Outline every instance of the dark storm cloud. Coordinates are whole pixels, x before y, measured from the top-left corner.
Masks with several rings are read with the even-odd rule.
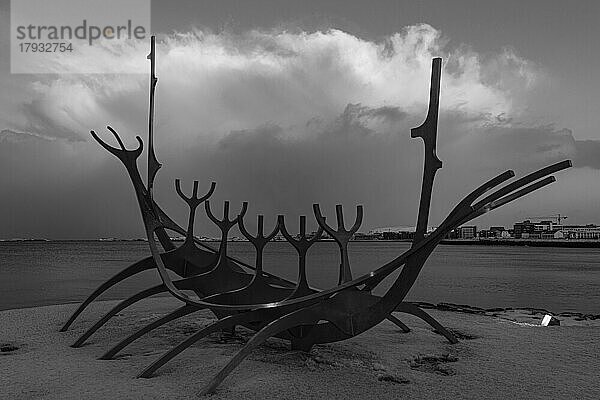
[[[252,129],[232,131],[220,140],[214,149],[190,147],[185,154],[180,154],[177,165],[163,172],[173,177],[183,174],[189,182],[198,176],[205,181],[213,179],[220,183],[214,197],[215,205],[226,198],[238,204],[249,199],[251,213],[260,212],[272,218],[278,213],[311,215],[310,204],[319,201],[330,216],[336,202],[343,202],[351,220],[356,203],[366,205],[365,230],[377,226],[414,224],[418,200],[422,159],[422,142],[410,138],[409,129],[425,116],[412,117],[410,122],[399,120],[372,125],[372,119],[380,110],[359,104],[348,104],[332,123],[313,121],[312,134],[291,138],[285,127],[269,124]],[[573,159],[575,166],[582,166],[580,153],[570,131],[549,125],[529,127],[525,126],[485,125],[466,133],[462,129],[473,124],[472,119],[462,119],[461,114],[443,113],[440,117],[440,132],[438,154],[445,164],[439,175],[432,208],[432,222],[438,222],[455,202],[470,189],[499,172],[510,168],[521,174],[564,159]],[[176,155],[170,152],[164,159],[172,159]],[[402,109],[393,113],[403,115]]]
[[[576,139],[575,144],[576,153],[575,166],[582,167],[588,167],[596,169],[600,169],[600,141],[592,140],[587,140],[577,141]]]
[[[588,167],[600,170],[600,141],[592,140],[576,140],[571,129],[559,129],[552,124],[537,126],[524,126],[517,124],[513,126],[503,125],[484,128],[479,132],[466,138],[473,147],[480,149],[490,162],[499,165],[503,163],[514,163],[526,166],[534,166],[543,161],[550,162],[568,158],[572,160],[574,167],[579,168]]]
[[[286,127],[269,124],[250,129],[232,131],[211,146],[201,142],[183,148],[175,146],[158,146],[157,155],[165,165],[157,177],[157,200],[179,221],[185,221],[186,208],[173,191],[173,180],[180,177],[186,188],[197,178],[206,189],[212,179],[218,183],[212,202],[214,211],[219,214],[224,200],[231,200],[232,212],[236,212],[242,201],[250,201],[248,225],[253,226],[253,214],[264,213],[268,221],[274,221],[276,214],[286,213],[292,225],[300,214],[308,215],[312,222],[311,204],[321,202],[324,214],[333,217],[334,204],[344,203],[348,221],[353,218],[355,204],[364,204],[366,213],[363,230],[376,226],[413,225],[417,209],[422,161],[422,145],[420,140],[411,139],[409,133],[412,123],[395,117],[405,112],[396,110],[382,120],[379,109],[357,104],[348,104],[332,122],[313,121],[311,134],[291,137]],[[51,231],[67,237],[88,236],[141,236],[142,230],[134,198],[125,173],[119,162],[93,142],[70,142],[66,140],[50,140],[5,130],[0,136],[0,169],[10,172],[0,177],[0,185],[11,190],[4,193],[1,212],[7,236],[48,236]],[[573,158],[576,165],[598,167],[590,162],[599,146],[597,142],[586,143],[582,151],[568,130],[555,129],[551,126],[523,127],[490,126],[470,133],[460,133],[464,123],[458,115],[441,114],[438,154],[445,164],[440,172],[432,206],[432,224],[439,220],[459,197],[482,181],[509,167],[524,172],[564,158]],[[217,231],[203,215],[199,215],[198,232],[215,235]],[[110,142],[112,138],[103,131],[98,132]],[[133,147],[134,141],[126,138],[126,144]]]
[[[245,200],[250,200],[250,211],[264,213],[271,219],[278,213],[287,213],[294,222],[298,214],[313,216],[311,207],[314,202],[322,202],[324,211],[329,214],[337,202],[343,203],[348,213],[348,219],[353,218],[355,205],[364,204],[368,210],[369,222],[365,227],[387,222],[386,214],[391,213],[395,219],[407,217],[411,221],[410,213],[414,207],[398,207],[399,204],[414,204],[418,176],[412,176],[418,142],[411,143],[407,135],[376,133],[376,128],[368,124],[374,119],[396,124],[403,114],[400,110],[370,108],[357,104],[349,104],[338,117],[329,123],[314,122],[312,134],[293,137],[281,126],[270,124],[253,129],[233,131],[221,139],[213,150],[200,147],[189,147],[189,155],[182,154],[177,165],[165,173],[175,175],[179,173],[186,174],[188,183],[194,176],[188,171],[199,171],[205,180],[213,179],[219,182],[213,203],[218,204],[220,200],[228,199],[237,204]],[[407,190],[400,190],[400,182],[407,185]],[[164,158],[173,157],[172,152]]]

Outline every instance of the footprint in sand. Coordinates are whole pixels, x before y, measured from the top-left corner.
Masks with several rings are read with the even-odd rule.
[[[116,360],[126,360],[132,357],[133,355],[130,353],[126,353],[122,354],[115,355],[113,359]]]
[[[454,335],[457,339],[462,340],[469,340],[478,339],[481,337],[479,336],[474,335],[455,329],[447,328],[448,331]],[[441,333],[435,330],[432,331],[437,334],[442,335]]]
[[[410,380],[398,375],[395,375],[387,373],[381,373],[377,375],[377,377],[378,381],[395,383],[396,384],[409,384]]]
[[[372,365],[372,369],[377,372],[377,380],[381,382],[390,382],[396,384],[409,384],[410,380],[402,376],[388,372],[387,367],[384,365],[379,363],[375,363]]]
[[[0,344],[0,354],[5,355],[7,355],[12,354],[18,350],[19,350],[19,347],[15,345],[6,343],[2,344]]]
[[[430,373],[434,373],[442,375],[454,375],[455,371],[451,368],[444,365],[445,364],[458,361],[458,358],[449,354],[442,354],[441,356],[429,355],[415,357],[409,364],[411,369]]]

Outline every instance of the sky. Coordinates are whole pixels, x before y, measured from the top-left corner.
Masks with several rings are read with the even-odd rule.
[[[462,196],[488,178],[511,168],[520,175],[563,159],[573,159],[573,169],[557,174],[558,182],[474,222],[479,226],[508,225],[531,216],[568,214],[567,223],[600,223],[600,79],[592,75],[600,61],[598,49],[600,6],[596,1],[578,1],[568,6],[558,1],[210,1],[152,1],[152,30],[157,36],[156,155],[164,165],[155,182],[156,199],[177,221],[186,222],[186,209],[174,190],[173,180],[179,177],[188,189],[196,178],[205,189],[214,181],[218,182],[211,206],[219,211],[223,200],[230,200],[233,211],[249,200],[248,227],[256,214],[264,214],[267,231],[280,213],[287,214],[292,229],[299,214],[310,215],[312,203],[319,202],[324,214],[333,216],[335,204],[344,204],[347,221],[353,220],[355,204],[365,205],[363,231],[382,226],[414,225],[418,206],[423,152],[421,140],[410,139],[410,128],[418,126],[426,115],[432,57],[444,58],[437,155],[443,162],[434,187],[430,224],[439,223]],[[132,147],[137,134],[145,138],[147,119],[147,75],[80,75],[16,75],[10,74],[8,1],[0,1],[0,219],[0,238],[31,237],[66,239],[143,236],[143,227],[131,187],[122,165],[89,137],[91,128],[110,141],[105,125],[112,125]],[[145,62],[146,47],[117,49],[100,45],[89,57],[106,65],[140,59]],[[217,230],[200,214],[196,233],[214,235]],[[62,64],[65,73],[76,67],[77,59]]]

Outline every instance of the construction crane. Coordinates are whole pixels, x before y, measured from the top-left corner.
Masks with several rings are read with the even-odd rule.
[[[562,220],[568,219],[568,216],[559,214],[555,214],[557,215],[545,216],[530,216],[525,218],[530,219],[541,219],[545,218],[549,219],[549,218],[557,220],[557,224],[560,225]]]

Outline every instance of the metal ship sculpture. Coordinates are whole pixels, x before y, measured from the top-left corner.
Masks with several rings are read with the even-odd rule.
[[[258,346],[272,336],[289,341],[291,348],[308,351],[314,345],[341,341],[354,337],[386,320],[391,321],[407,333],[410,329],[391,313],[396,312],[407,313],[421,318],[452,343],[457,343],[456,337],[417,305],[404,301],[427,259],[439,243],[450,231],[467,222],[556,181],[552,174],[571,166],[568,160],[551,165],[509,183],[514,174],[510,169],[484,183],[463,198],[432,233],[426,234],[433,186],[436,173],[443,165],[436,155],[436,144],[442,59],[433,58],[428,113],[422,125],[411,130],[411,137],[423,139],[425,151],[420,202],[415,235],[411,248],[384,265],[376,267],[368,274],[356,277],[352,273],[348,256],[348,243],[362,224],[363,206],[357,206],[355,222],[350,228],[346,227],[341,205],[336,206],[336,225],[327,222],[318,204],[313,205],[314,216],[319,227],[316,236],[308,237],[306,230],[306,216],[300,216],[299,234],[290,233],[286,227],[285,217],[280,215],[272,232],[264,233],[264,216],[258,215],[257,233],[248,232],[244,222],[247,206],[244,202],[238,215],[231,215],[229,202],[224,201],[222,217],[215,216],[209,199],[217,186],[213,181],[205,195],[199,194],[199,183],[194,180],[190,196],[186,195],[179,180],[174,181],[176,192],[189,207],[189,220],[185,229],[169,217],[153,199],[153,181],[161,166],[155,155],[153,137],[154,94],[157,82],[155,71],[155,38],[152,37],[149,59],[151,63],[148,141],[147,182],[142,181],[137,162],[145,145],[139,135],[137,149],[127,149],[115,130],[108,126],[119,147],[109,145],[91,130],[92,137],[105,149],[121,161],[130,177],[138,201],[151,255],[126,268],[99,286],[78,308],[60,330],[66,331],[91,302],[114,285],[143,271],[156,269],[163,281],[122,301],[110,310],[82,335],[71,347],[79,347],[116,314],[133,304],[155,294],[168,293],[181,302],[181,306],[170,313],[153,321],[119,342],[102,355],[100,359],[112,359],[127,346],[149,332],[174,320],[201,310],[210,310],[217,319],[165,353],[142,371],[138,376],[148,378],[159,368],[198,341],[214,332],[234,330],[236,326],[242,326],[256,333],[227,364],[203,386],[202,393],[211,393]],[[338,286],[323,290],[311,286],[306,277],[306,254],[325,231],[339,247],[340,259],[339,270]],[[277,234],[281,234],[298,254],[298,277],[294,283],[263,270],[263,249]],[[202,204],[208,217],[221,230],[221,240],[217,250],[194,237],[194,223],[197,210]],[[245,238],[255,247],[256,263],[251,265],[228,255],[228,234],[236,224]],[[399,269],[399,275],[384,295],[376,295],[372,292],[383,280]],[[177,247],[169,236],[169,231],[185,236],[183,243]],[[172,271],[180,278],[172,280],[168,271]]]

